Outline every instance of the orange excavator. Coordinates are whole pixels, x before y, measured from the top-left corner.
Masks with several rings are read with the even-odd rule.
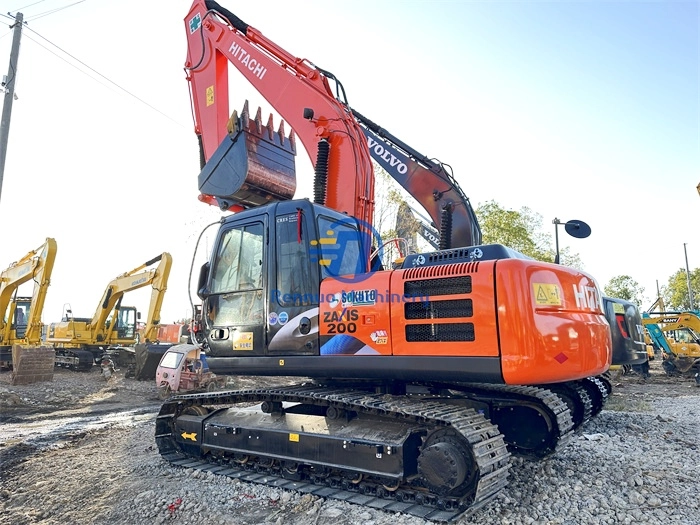
[[[211,371],[224,375],[297,376],[300,384],[237,391],[175,395],[164,402],[157,417],[155,435],[161,456],[176,465],[210,470],[223,475],[445,521],[488,502],[506,485],[512,454],[538,459],[553,453],[578,426],[601,409],[611,387],[603,376],[611,361],[611,334],[595,279],[582,271],[532,260],[500,244],[482,245],[472,208],[442,163],[431,164],[371,123],[376,139],[365,134],[369,122],[332,91],[341,86],[331,73],[289,53],[214,1],[195,0],[185,20],[188,48],[186,67],[197,134],[201,147],[200,200],[234,213],[221,220],[210,261],[201,268],[197,287],[203,310],[195,344],[182,347],[202,348]],[[371,262],[372,247],[383,244],[373,229],[374,187],[372,156],[404,165],[405,187],[427,210],[450,245],[434,252],[407,255],[400,269],[385,270]],[[228,115],[228,64],[242,73],[294,130],[289,134],[247,109]],[[315,165],[314,200],[294,199],[296,139],[301,140]],[[406,156],[391,158],[397,146]]]

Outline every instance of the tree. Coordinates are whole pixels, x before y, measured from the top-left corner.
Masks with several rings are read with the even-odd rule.
[[[644,296],[643,296],[645,289],[638,284],[633,278],[627,275],[618,275],[620,276],[613,277],[605,286],[603,290],[604,294],[609,297],[623,299],[635,303],[639,308],[644,300]]]
[[[382,264],[387,268],[391,268],[393,262],[406,253],[399,253],[406,250],[406,246],[397,247],[396,244],[387,242],[398,237],[396,225],[399,207],[406,202],[401,192],[403,191],[400,187],[382,167],[373,162],[375,181],[375,205],[373,217],[373,225],[375,232],[379,237],[372,240],[373,247],[381,249]]]
[[[665,305],[668,310],[686,310],[699,308],[700,294],[700,268],[696,268],[690,272],[691,289],[693,293],[694,305],[690,304],[688,289],[687,271],[682,268],[669,277],[667,285],[662,287],[661,292]]]
[[[555,259],[555,251],[552,246],[552,236],[543,232],[541,215],[526,207],[522,207],[518,210],[506,210],[492,200],[478,206],[475,211],[481,227],[484,244],[497,243],[507,246],[537,260],[551,262]],[[578,254],[572,254],[568,248],[560,249],[560,260],[562,264],[573,268],[582,269],[583,265]]]

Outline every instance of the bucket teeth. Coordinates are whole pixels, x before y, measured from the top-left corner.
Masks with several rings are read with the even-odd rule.
[[[283,122],[280,126],[275,132],[272,114],[264,126],[260,107],[252,119],[247,99],[241,112],[234,111],[227,125],[230,136],[223,140],[211,158],[204,166],[199,176],[199,189],[202,194],[214,197],[216,203],[223,210],[229,209],[235,204],[250,207],[266,204],[272,200],[279,201],[293,198],[296,190],[296,175],[294,158],[296,154],[295,141],[293,132],[286,138]]]
[[[246,100],[240,117],[241,121],[241,129],[246,129],[246,131],[249,127],[249,108],[248,101]]]
[[[273,115],[271,114],[270,113],[266,127],[267,132],[269,140],[273,140],[274,132],[273,119]]]
[[[284,121],[282,120],[277,131],[274,130],[274,119],[272,114],[270,114],[266,125],[263,125],[261,109],[259,106],[253,121],[255,126],[251,125],[249,106],[248,100],[246,100],[239,117],[234,120],[240,120],[240,129],[260,137],[281,147],[296,155],[295,135],[292,129],[287,138],[285,135]],[[232,119],[238,114],[235,110]],[[237,129],[234,125],[232,129]]]
[[[285,134],[284,121],[280,121],[280,125],[278,131],[278,136],[281,146],[285,148]],[[293,130],[289,134],[288,142],[289,140],[289,148],[292,153],[296,154],[295,137]]]
[[[256,131],[258,135],[262,135],[262,130],[263,128],[261,114],[261,109],[262,108],[258,107],[255,119]]]

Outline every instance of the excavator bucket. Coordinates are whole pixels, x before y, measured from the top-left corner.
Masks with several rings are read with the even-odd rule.
[[[12,385],[23,385],[46,381],[53,381],[54,372],[55,350],[51,347],[46,346],[28,347],[23,347],[19,345],[14,345],[12,349],[12,355],[13,369],[11,379]]]
[[[274,131],[272,114],[269,118],[267,125],[263,125],[259,107],[254,121],[250,119],[247,100],[239,117],[235,111],[229,122],[229,135],[222,142],[203,168],[199,176],[199,189],[203,196],[213,196],[223,211],[235,205],[246,207],[252,207],[279,200],[287,200],[293,198],[296,188],[295,164],[294,159],[296,152],[294,133],[285,138],[284,122],[280,123],[278,131]]]
[[[174,345],[172,344],[140,343],[134,346],[135,352],[135,364],[134,377],[138,380],[146,380],[155,379],[156,375],[156,370],[164,353]]]

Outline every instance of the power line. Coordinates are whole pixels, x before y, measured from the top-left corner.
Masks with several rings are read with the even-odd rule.
[[[69,65],[73,67],[78,71],[105,87],[111,90],[110,86],[91,75],[87,72],[79,68],[74,64],[65,58],[56,53],[52,50],[37,40],[25,33],[25,37],[55,56]]]
[[[43,17],[50,15],[68,8],[81,3],[85,2],[87,0],[80,0],[68,5],[50,10],[43,13],[40,13],[36,15],[32,15],[27,21],[34,21]]]
[[[35,2],[20,8],[13,10],[15,12],[21,11],[25,9],[34,5],[36,5],[45,1],[46,0],[39,0]]]
[[[91,71],[98,75],[117,88],[168,119],[182,127],[187,127],[147,102],[110,79],[90,66],[41,35],[37,32],[26,25],[27,29],[77,62]],[[67,61],[65,61],[74,67],[79,70],[81,70],[74,65]]]

